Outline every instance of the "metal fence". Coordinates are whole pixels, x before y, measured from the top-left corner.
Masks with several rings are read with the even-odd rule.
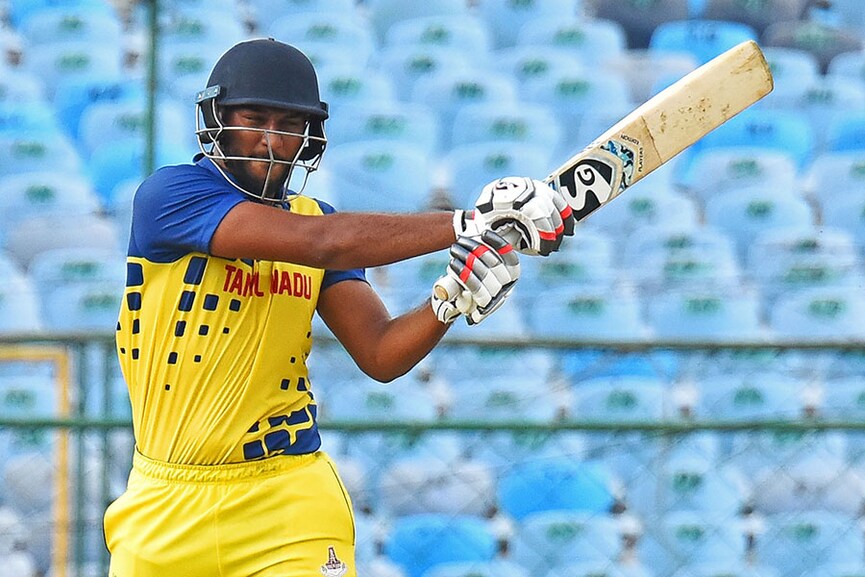
[[[353,368],[337,342],[321,337],[310,360],[312,385],[321,409],[324,448],[335,458],[355,503],[359,566],[363,575],[649,575],[863,575],[862,505],[864,501],[865,349],[855,345],[660,343],[649,344],[447,340],[412,373],[388,385],[371,382]],[[129,409],[109,336],[63,335],[0,340],[0,549],[31,561],[42,574],[73,577],[106,574],[107,560],[100,520],[105,508],[123,489],[132,451]]]

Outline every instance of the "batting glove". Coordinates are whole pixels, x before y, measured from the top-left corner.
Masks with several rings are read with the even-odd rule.
[[[444,323],[450,323],[463,314],[470,325],[477,324],[501,307],[510,294],[520,275],[519,260],[511,245],[497,233],[485,230],[479,237],[459,237],[450,250],[451,259],[446,274],[437,281],[433,289],[431,305],[438,319]]]
[[[525,254],[546,256],[559,249],[564,236],[573,235],[576,222],[571,208],[562,194],[540,181],[522,177],[506,177],[487,184],[483,189],[477,201],[473,212],[455,211],[454,226],[457,235],[475,236],[485,230],[494,230],[520,252]]]

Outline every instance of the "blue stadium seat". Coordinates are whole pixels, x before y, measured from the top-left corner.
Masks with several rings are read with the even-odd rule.
[[[626,237],[647,226],[663,226],[669,224],[684,226],[696,226],[699,221],[698,206],[691,197],[679,192],[662,178],[655,178],[649,176],[629,189],[627,194],[596,213],[586,220],[587,225]]]
[[[777,570],[763,565],[746,562],[731,563],[724,561],[718,561],[684,566],[680,573],[695,577],[781,577],[781,575]]]
[[[24,103],[47,102],[44,91],[43,84],[38,74],[15,68],[4,68],[2,63],[0,63],[0,70],[2,70],[2,76],[0,76],[0,102],[5,103]]]
[[[694,55],[699,63],[705,63],[729,49],[746,40],[757,40],[757,32],[751,27],[743,23],[727,20],[713,20],[691,19],[690,20],[670,21],[659,24],[652,34],[649,46],[651,50],[666,51],[679,51],[688,52]]]
[[[396,102],[396,88],[392,80],[384,72],[366,69],[350,64],[328,65],[318,67],[317,72],[322,100],[326,101],[331,108],[331,115],[328,121],[328,125],[344,116],[350,116],[351,112],[343,109],[351,104],[384,105]]]
[[[0,334],[35,332],[42,328],[41,310],[35,287],[29,279],[20,274],[15,276],[5,274],[0,282]]]
[[[428,204],[432,187],[432,166],[428,155],[422,148],[407,144],[396,146],[389,142],[381,140],[365,140],[334,146],[328,150],[328,170],[332,176],[338,202],[336,208],[343,211],[376,211],[395,212],[418,211]]]
[[[507,0],[486,0],[478,5],[478,12],[490,29],[495,47],[512,46],[517,43],[521,35],[521,29],[529,22],[542,17],[554,17],[564,20],[570,20],[578,15],[581,2],[577,0],[535,0],[528,2],[511,2]]]
[[[446,141],[457,145],[469,144],[477,142],[523,142],[531,144],[542,143],[554,150],[558,150],[562,139],[563,131],[550,107],[528,103],[507,103],[496,106],[490,106],[486,103],[466,105],[456,113],[451,126],[441,127],[449,132]]]
[[[436,459],[432,456],[396,458],[383,470],[379,479],[375,508],[379,512],[393,517],[411,514],[429,513],[475,515],[479,517],[489,516],[495,507],[495,471],[490,464],[475,460],[462,459],[454,460]]]
[[[553,73],[562,74],[566,73],[585,72],[587,65],[576,55],[561,48],[531,44],[498,49],[493,54],[496,69],[504,71],[513,76],[520,86],[527,84],[538,84],[548,80]]]
[[[698,63],[695,56],[686,52],[675,52],[657,51],[646,49],[631,49],[620,55],[611,57],[606,63],[604,67],[617,73],[627,80],[630,90],[631,102],[640,103],[646,101],[658,91],[659,87],[681,78],[698,67]]]
[[[778,337],[797,340],[841,340],[865,338],[865,326],[861,321],[865,312],[865,298],[857,287],[813,287],[789,296],[779,298],[770,312],[770,324]]]
[[[424,572],[441,563],[462,561],[469,562],[487,562],[493,560],[496,550],[495,536],[485,520],[477,517],[427,514],[400,517],[394,520],[390,533],[386,539],[384,549],[387,556],[405,569],[408,577],[421,577]]]
[[[443,71],[473,71],[477,55],[469,54],[457,47],[432,45],[395,46],[384,46],[378,51],[375,57],[374,69],[384,73],[391,79],[395,87],[398,98],[404,101],[410,100],[414,92],[416,84],[422,79]]]
[[[670,575],[680,568],[690,564],[703,565],[711,563],[740,564],[745,562],[745,536],[738,525],[727,520],[722,521],[705,518],[702,512],[690,511],[681,511],[668,514],[645,527],[644,533],[637,544],[637,555],[641,562],[660,575]]]
[[[416,17],[394,23],[388,31],[385,40],[386,46],[435,46],[461,50],[478,55],[489,54],[492,43],[489,32],[484,21],[474,14],[439,14],[437,15]]]
[[[588,227],[578,227],[574,236],[563,243],[554,259],[521,259],[521,286],[539,287],[543,290],[568,288],[576,284],[597,285],[609,288],[617,279],[619,274],[614,265],[614,252],[616,248],[612,234]],[[534,288],[521,289],[515,297],[522,302],[527,298],[534,296]]]
[[[424,2],[405,2],[401,0],[369,0],[365,2],[369,21],[379,40],[384,40],[387,36],[391,27],[398,23],[417,18],[432,16],[460,16],[469,14],[468,5],[462,0],[432,0]]]
[[[6,235],[6,251],[20,264],[26,267],[36,255],[44,251],[59,248],[87,247],[121,249],[119,235],[115,223],[104,217],[94,214],[80,215],[70,220],[66,215],[44,214],[29,217],[21,220]]]
[[[691,9],[692,0],[656,0],[650,3],[632,3],[610,2],[606,0],[582,0],[586,13],[596,18],[606,19],[618,22],[626,31],[629,49],[645,49],[648,45],[653,31],[661,24],[668,21],[682,20],[693,16]]]
[[[90,105],[99,102],[145,102],[145,90],[143,82],[123,75],[118,76],[103,74],[98,72],[91,76],[80,78],[74,78],[60,83],[52,102],[60,122],[67,130],[70,135],[77,135],[80,118],[84,110]]]
[[[79,124],[78,140],[82,152],[88,156],[100,147],[108,143],[138,140],[143,144],[147,137],[147,104],[142,101],[133,101],[105,101],[89,104],[82,112]],[[155,123],[156,138],[165,141],[184,143],[191,149],[194,145],[194,118],[186,106],[171,100],[163,100],[157,104]]]
[[[497,500],[501,511],[519,523],[524,522],[529,515],[547,511],[563,511],[580,512],[597,515],[605,515],[611,512],[616,499],[615,478],[607,465],[601,462],[587,461],[576,461],[568,456],[527,462],[515,465],[500,478],[497,490]]]
[[[627,38],[623,27],[617,22],[601,19],[589,19],[575,16],[570,18],[563,14],[543,16],[529,20],[523,25],[516,40],[517,45],[535,45],[566,50],[575,54],[584,62],[589,63],[593,62],[601,55],[606,59],[623,53],[627,47]]]
[[[705,285],[686,287],[660,294],[649,300],[648,307],[648,321],[656,337],[663,339],[721,341],[762,340],[769,336],[761,321],[759,295],[753,291]]]
[[[123,55],[120,44],[108,44],[98,41],[76,40],[72,41],[36,45],[28,47],[23,65],[25,69],[38,75],[44,84],[46,96],[53,99],[58,87],[65,81],[92,75],[97,72],[120,75],[122,71]]]
[[[577,511],[550,511],[533,513],[521,519],[515,529],[509,552],[515,562],[526,568],[531,575],[578,575],[569,569],[575,561],[608,567],[614,566],[621,551],[622,532],[619,521],[610,515]],[[598,574],[608,574],[603,571]]]
[[[850,188],[834,198],[828,199],[823,208],[823,220],[827,226],[836,227],[852,235],[860,251],[865,245],[865,201],[860,190]]]
[[[249,0],[250,6],[254,11],[259,22],[266,22],[281,17],[296,14],[316,13],[335,14],[343,15],[353,12],[356,6],[355,0]]]
[[[297,13],[279,17],[270,21],[265,28],[269,36],[291,44],[304,52],[315,52],[318,47],[324,46],[337,47],[344,51],[353,52],[361,64],[367,62],[374,52],[376,39],[374,33],[365,21],[354,16],[353,12],[331,13],[309,12],[311,13]]]
[[[39,378],[32,376],[6,376],[0,377],[0,415],[7,418],[51,418],[60,415],[60,396],[56,382],[51,378],[47,377]]]
[[[804,198],[793,193],[784,194],[763,186],[750,186],[725,192],[707,200],[705,210],[706,222],[729,235],[734,241],[743,259],[759,234],[772,230],[791,227],[808,228],[815,222],[812,208]]]
[[[189,6],[185,7],[176,3],[168,9],[160,11],[159,20],[161,41],[163,46],[169,46],[175,44],[197,44],[201,46],[209,46],[209,50],[218,54],[239,42],[247,39],[248,35],[241,21],[234,16],[234,11],[221,8],[215,3],[208,4],[206,10]]]
[[[489,142],[455,145],[441,160],[447,175],[447,186],[454,206],[465,208],[472,206],[485,185],[504,176],[513,175],[531,175],[538,179],[549,173],[554,167],[550,150],[542,143]]]
[[[157,61],[158,65],[158,83],[160,93],[190,107],[194,104],[195,94],[206,87],[208,77],[212,68],[220,56],[220,52],[207,44],[192,42],[172,43],[160,47]]]
[[[804,410],[803,396],[805,385],[792,377],[782,375],[775,372],[767,371],[756,377],[751,374],[734,374],[703,377],[696,382],[697,400],[693,409],[694,417],[701,419],[740,422],[745,421],[795,419],[802,417]]]
[[[437,155],[440,129],[437,118],[428,107],[415,103],[400,103],[385,99],[360,102],[344,103],[336,111],[332,108],[332,115],[327,121],[327,134],[329,146],[333,147],[360,141],[380,141],[388,143],[393,147],[408,145],[423,151],[427,155]]]
[[[646,339],[650,333],[641,316],[641,300],[633,289],[623,286],[596,284],[588,284],[552,289],[544,292],[545,297],[525,304],[530,332],[536,338],[553,339],[557,338],[577,340],[616,340],[639,341]]]
[[[32,133],[44,132],[50,134],[58,134],[61,130],[53,109],[47,102],[37,100],[29,103],[17,102],[0,102],[0,135],[11,136]]]
[[[774,82],[774,88],[772,92],[759,102],[756,106],[764,107],[771,103],[780,96],[784,96],[790,93],[799,91],[800,83],[807,83],[817,80],[820,75],[819,63],[813,54],[803,49],[767,46],[763,48],[764,55],[770,67]]]
[[[865,54],[859,50],[854,52],[848,52],[840,54],[834,57],[830,63],[827,73],[829,76],[838,77],[865,82]]]
[[[654,258],[660,257],[664,261],[673,258],[695,254],[704,255],[708,258],[715,258],[720,262],[726,262],[736,253],[732,239],[716,228],[704,225],[700,226],[676,225],[668,224],[664,225],[644,226],[638,233],[627,238],[622,248],[619,265],[629,270],[636,269]]]
[[[82,163],[79,154],[69,137],[57,133],[51,134],[43,132],[29,132],[9,135],[0,135],[0,178],[8,175],[49,170],[66,173],[80,173],[82,169]]]
[[[846,515],[852,518],[858,517],[865,497],[865,479],[861,472],[851,467],[846,455],[834,459],[804,454],[782,463],[780,467],[774,462],[770,462],[754,476],[752,505],[756,511],[767,515],[818,510]],[[784,470],[783,476],[778,474],[779,470]]]
[[[434,73],[418,80],[413,89],[411,100],[428,106],[437,116],[442,126],[446,128],[454,126],[454,120],[459,111],[467,106],[482,104],[493,107],[517,103],[517,91],[516,84],[511,76],[497,72],[482,73],[478,71],[449,70]],[[445,149],[451,148],[450,134],[446,129],[442,135],[441,146]]]
[[[466,375],[458,382],[452,383],[452,401],[447,411],[447,419],[459,422],[467,421],[498,422],[508,422],[518,417],[522,421],[538,423],[547,423],[559,420],[564,411],[564,407],[549,390],[547,394],[537,394],[539,390],[547,389],[546,380],[540,375],[529,377],[517,376],[509,377],[505,376],[495,377],[486,375],[482,378],[473,377]]]
[[[850,151],[826,153],[818,155],[808,167],[805,176],[804,190],[816,203],[817,207],[822,209],[824,216],[832,211],[841,196],[848,194],[857,194],[865,191],[865,152],[861,151],[851,150]]]
[[[424,573],[422,577],[530,577],[531,573],[525,568],[511,561],[503,560],[495,560],[487,562],[458,562],[438,564]]]
[[[70,9],[73,8],[105,13],[113,13],[113,9],[110,3],[103,0],[16,0],[15,4],[9,6],[9,18],[16,27],[23,27],[31,17],[45,10],[60,8]]]
[[[863,49],[863,39],[860,31],[834,23],[825,22],[816,17],[795,20],[774,22],[767,27],[761,36],[761,45],[769,47],[774,46],[798,49],[803,49],[813,54],[818,61],[821,72],[825,72],[833,58],[840,54]]]
[[[0,245],[3,244],[7,232],[23,219],[42,214],[60,214],[72,217],[85,214],[94,214],[100,210],[100,202],[88,180],[76,173],[65,173],[53,171],[31,172],[0,177]]]
[[[732,190],[749,187],[764,187],[768,189],[786,193],[800,186],[800,180],[797,176],[798,168],[792,156],[781,149],[773,148],[742,146],[708,148],[696,154],[690,159],[688,173],[681,176],[678,183],[691,191],[702,204],[717,195]]]
[[[758,33],[762,33],[768,25],[774,22],[796,20],[801,19],[808,0],[764,0],[758,3],[740,3],[735,0],[703,0],[705,5],[699,16],[703,18],[741,22],[749,25]]]
[[[325,399],[320,410],[323,421],[357,421],[384,422],[391,421],[432,422],[438,418],[439,412],[435,396],[425,388],[421,382],[409,375],[385,385],[364,376],[354,379],[344,385],[344,390]]]
[[[28,45],[33,45],[81,40],[87,41],[102,42],[106,45],[118,46],[122,44],[123,36],[122,25],[117,15],[111,10],[96,9],[92,6],[72,3],[70,7],[60,6],[46,7],[34,12],[19,26],[19,31]]]
[[[826,130],[826,139],[825,150],[829,152],[833,152],[856,151],[860,152],[865,151],[865,112],[859,110],[855,110],[841,116],[831,122]]]
[[[805,511],[793,513],[784,513],[766,516],[765,521],[766,531],[758,537],[756,544],[756,556],[759,562],[776,569],[783,574],[800,574],[804,572],[818,569],[828,564],[848,563],[852,564],[861,562],[862,548],[861,533],[856,522],[847,515],[834,514],[820,511]]]

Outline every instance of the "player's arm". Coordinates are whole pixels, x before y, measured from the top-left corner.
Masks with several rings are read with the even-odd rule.
[[[228,258],[250,258],[289,262],[333,270],[379,266],[443,249],[453,243],[457,235],[475,236],[486,230],[497,230],[517,249],[528,254],[547,255],[558,249],[564,235],[573,234],[574,218],[563,196],[540,182],[525,178],[502,178],[484,187],[473,211],[469,213],[463,211],[409,214],[337,213],[325,217],[300,215],[269,206],[247,201],[235,205],[221,221],[212,238],[210,248],[212,254]]]
[[[446,275],[463,289],[451,300],[442,300],[433,295],[431,301],[405,314],[392,318],[374,290],[365,282],[354,280],[338,282],[324,289],[319,298],[318,313],[364,372],[376,380],[387,382],[406,373],[428,354],[444,335],[452,322],[464,315],[470,324],[477,324],[497,310],[507,299],[519,277],[520,266],[516,255],[506,240],[494,233],[486,232],[478,238],[461,237],[451,247],[451,258]]]

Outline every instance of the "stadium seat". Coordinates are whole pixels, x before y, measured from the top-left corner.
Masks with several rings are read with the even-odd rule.
[[[424,573],[422,577],[530,577],[531,573],[525,568],[511,561],[501,560],[495,560],[487,562],[458,562],[438,564]]]
[[[33,133],[44,132],[50,134],[58,134],[61,130],[53,109],[47,102],[37,100],[29,103],[17,102],[0,102],[0,135],[11,136]]]
[[[771,230],[794,227],[805,228],[810,227],[814,222],[814,215],[811,207],[803,197],[792,194],[781,194],[762,186],[753,186],[729,191],[715,196],[707,200],[705,210],[706,223],[727,233],[736,243],[739,253],[743,259],[759,234],[763,234]]]
[[[439,564],[459,561],[470,562],[488,562],[494,559],[496,548],[495,536],[485,520],[472,516],[463,516],[423,514],[403,516],[395,519],[385,542],[384,549],[387,556],[404,569],[409,577],[421,577],[424,572]]]
[[[445,47],[458,50],[462,50],[477,55],[484,55],[490,52],[492,43],[488,29],[479,16],[472,14],[461,14],[455,15],[440,14],[436,15],[417,17],[397,22],[390,27],[385,39],[385,45],[394,47],[431,46]]]
[[[653,96],[661,83],[672,79],[676,80],[682,78],[697,67],[698,63],[694,55],[684,52],[663,52],[647,49],[631,49],[620,55],[611,57],[606,61],[605,68],[617,73],[623,78],[627,79],[631,101],[635,103],[641,103]]]
[[[443,71],[457,71],[476,72],[474,59],[476,55],[469,54],[457,47],[432,45],[414,45],[412,46],[385,46],[375,54],[373,69],[382,72],[392,80],[399,99],[405,101],[411,100],[416,84],[422,79]]]
[[[865,312],[865,298],[857,287],[813,287],[789,296],[779,298],[770,312],[770,324],[778,337],[796,340],[844,340],[865,338],[865,326],[861,321]]]
[[[767,420],[796,420],[804,415],[806,386],[795,378],[767,370],[758,374],[733,374],[702,377],[695,382],[697,399],[693,409],[694,417],[699,419],[737,422]]]
[[[248,38],[242,22],[234,16],[233,10],[227,10],[211,2],[205,10],[189,7],[181,8],[179,4],[168,9],[160,12],[160,28],[162,46],[193,43],[202,46],[210,46],[210,51],[215,51],[217,56],[235,44]]]
[[[0,334],[36,332],[42,328],[41,310],[35,287],[29,279],[20,274],[15,276],[5,274],[0,280]]]
[[[22,266],[27,267],[35,256],[44,251],[59,248],[93,247],[98,248],[112,248],[120,250],[120,242],[116,225],[108,219],[94,214],[78,216],[74,219],[70,219],[64,214],[47,214],[32,216],[21,220],[6,235],[6,252]]]
[[[446,141],[456,145],[472,144],[478,142],[522,142],[530,144],[544,143],[553,150],[558,150],[562,139],[563,129],[548,106],[525,103],[507,103],[493,107],[485,103],[466,105],[457,112],[451,126],[441,128],[450,132]]]
[[[366,25],[364,20],[358,19],[351,11],[340,14],[315,12],[289,14],[272,20],[266,25],[267,35],[281,41],[290,43],[304,52],[315,52],[317,47],[324,46],[337,47],[344,51],[353,52],[360,63],[366,63],[375,50],[375,39],[373,31]]]
[[[369,211],[404,212],[421,210],[430,200],[430,192],[432,188],[432,168],[426,151],[420,147],[404,143],[398,147],[384,140],[363,140],[335,146],[328,150],[328,164],[337,196],[337,209],[343,211]]]
[[[773,568],[754,563],[746,562],[731,563],[724,561],[715,562],[699,563],[691,565],[685,565],[681,570],[681,574],[693,577],[781,577],[781,574]]]
[[[797,227],[768,230],[756,236],[747,253],[747,266],[753,278],[759,283],[764,301],[770,306],[778,296],[792,294],[804,288],[824,286],[861,286],[863,281],[856,244],[853,235],[841,228],[825,226],[818,228],[814,227]]]
[[[727,262],[736,251],[732,239],[716,228],[704,225],[697,226],[665,224],[643,227],[640,232],[627,238],[619,255],[619,266],[626,269],[635,269],[658,255],[665,259],[682,255],[686,256],[696,253],[716,258],[721,262]]]
[[[859,51],[838,54],[832,59],[827,72],[828,76],[844,78],[861,82],[865,82],[865,52]]]
[[[712,563],[723,563],[733,565],[745,563],[745,536],[739,525],[729,520],[720,521],[705,518],[703,512],[691,511],[681,511],[668,514],[647,526],[637,545],[637,556],[644,565],[651,568],[657,575],[670,575],[680,568],[690,564],[701,565]]]
[[[426,513],[475,515],[479,517],[488,516],[495,508],[495,472],[489,464],[476,460],[461,459],[448,461],[426,457],[410,457],[393,460],[382,472],[379,481],[375,505],[376,511],[392,517],[414,514]]]
[[[107,143],[139,140],[144,146],[147,136],[147,104],[143,101],[133,101],[103,101],[90,104],[82,110],[79,123],[78,141],[82,152],[89,157],[96,150]],[[157,104],[154,129],[156,139],[168,142],[186,143],[191,150],[194,145],[194,118],[189,109],[177,102],[170,100],[163,100]]]
[[[5,68],[0,63],[0,71],[2,71],[2,76],[0,76],[0,103],[26,103],[48,102],[45,97],[43,85],[38,74],[19,69]]]
[[[0,376],[0,415],[7,418],[52,418],[60,415],[60,395],[58,387],[53,378],[47,377],[39,378],[31,374],[30,376]]]
[[[103,0],[16,0],[15,5],[9,7],[9,17],[12,23],[17,27],[23,27],[31,17],[43,11],[61,7],[68,8],[84,9],[96,12],[106,12],[111,13],[112,9],[111,5]]]
[[[624,238],[647,226],[657,227],[672,224],[679,226],[697,226],[700,218],[698,206],[691,197],[679,192],[662,178],[655,178],[652,174],[630,188],[627,195],[605,207],[585,221],[587,226],[596,227]]]
[[[29,269],[30,276],[39,286],[38,291],[43,297],[64,289],[70,285],[81,283],[102,283],[121,287],[121,292],[126,279],[126,265],[124,253],[109,248],[95,247],[68,248],[62,247],[41,252],[32,259]]]
[[[825,150],[828,152],[865,151],[865,112],[858,110],[840,116],[832,121],[826,130]]]
[[[865,199],[862,195],[862,191],[850,188],[836,198],[826,199],[823,209],[823,220],[827,226],[836,227],[852,235],[861,254],[862,250],[865,245]]]
[[[143,82],[122,75],[118,76],[97,73],[92,76],[71,79],[60,83],[52,103],[57,113],[59,121],[67,130],[70,135],[77,135],[81,114],[90,105],[99,102],[145,102],[145,91]]]
[[[614,566],[621,551],[622,531],[619,521],[609,514],[559,510],[534,513],[522,518],[516,526],[509,551],[513,561],[526,568],[529,575],[577,575],[569,570],[566,574],[563,570],[577,561],[608,567]]]
[[[98,42],[102,42],[106,45],[119,46],[123,40],[123,32],[120,20],[113,11],[96,9],[92,6],[85,6],[80,4],[67,7],[56,6],[43,8],[33,12],[27,20],[18,28],[28,46],[33,45],[80,40]]]
[[[395,421],[428,422],[435,421],[439,415],[436,398],[415,378],[406,376],[387,385],[382,384],[364,376],[345,383],[339,393],[328,397],[320,409],[322,421],[350,421],[391,422]]]
[[[763,340],[769,336],[761,321],[759,295],[754,291],[746,288],[736,289],[708,286],[692,286],[674,290],[654,296],[648,303],[648,322],[659,339],[721,341]]]
[[[318,13],[346,15],[354,12],[356,5],[355,0],[249,0],[249,4],[253,9],[259,22],[271,21],[277,18],[295,14]]]
[[[561,48],[532,44],[527,45],[520,45],[498,49],[492,54],[496,69],[502,70],[511,75],[521,87],[526,84],[540,84],[549,80],[552,74],[574,73],[578,71],[586,73],[587,64],[576,55]]]
[[[554,168],[550,150],[542,143],[489,142],[455,145],[442,159],[442,166],[446,175],[446,183],[453,205],[464,208],[472,206],[485,185],[506,175],[531,175],[537,177],[548,174]]]
[[[824,218],[834,212],[834,208],[846,194],[855,194],[865,192],[865,152],[852,150],[848,151],[819,154],[809,165],[805,175],[805,190],[822,210]]]
[[[405,2],[401,0],[371,0],[365,2],[369,21],[380,42],[386,39],[391,27],[398,23],[405,21],[423,17],[436,16],[457,16],[469,14],[468,5],[462,0],[432,0],[424,2]]]
[[[44,214],[60,214],[70,217],[97,213],[100,209],[100,202],[88,180],[77,173],[64,173],[56,171],[31,172],[0,177],[0,246],[2,246],[7,232],[13,228],[17,222],[29,217]]]
[[[782,574],[799,574],[817,569],[830,564],[846,563],[853,564],[861,562],[862,549],[861,532],[856,522],[846,515],[829,513],[821,511],[805,511],[793,513],[782,513],[765,516],[765,532],[758,536],[756,544],[756,556],[759,562],[776,569]]]
[[[679,178],[679,184],[686,187],[702,204],[717,195],[742,188],[761,187],[786,193],[797,190],[801,185],[796,164],[792,157],[783,150],[760,147],[734,146],[709,148],[695,155],[690,159],[688,172]]]
[[[660,51],[687,52],[693,54],[699,64],[705,63],[729,49],[744,41],[757,39],[757,32],[751,27],[738,21],[698,19],[670,21],[659,24],[652,33],[649,45],[650,49]]]
[[[576,55],[586,64],[614,57],[623,53],[627,47],[627,39],[625,31],[619,23],[609,20],[584,18],[575,16],[569,19],[563,14],[543,16],[529,20],[522,27],[516,41],[518,45],[534,45],[565,50]]]
[[[615,248],[614,236],[610,233],[587,227],[577,227],[575,235],[562,244],[554,259],[521,259],[520,263],[522,272],[520,282],[523,287],[532,286],[523,290],[514,297],[523,302],[523,297],[531,298],[535,295],[534,290],[564,289],[581,284],[609,287],[616,281],[619,273],[614,266],[614,254]]]
[[[373,71],[346,64],[320,66],[317,71],[322,100],[328,103],[331,114],[327,121],[328,130],[334,121],[338,121],[344,117],[352,115],[350,111],[344,110],[347,106],[356,104],[377,105],[386,105],[396,101],[396,89],[391,79],[384,73],[380,71]]]
[[[818,510],[846,515],[852,518],[858,517],[865,502],[865,478],[861,471],[850,467],[845,456],[834,460],[804,454],[783,465],[783,474],[779,475],[779,468],[773,463],[766,466],[753,477],[754,494],[752,502],[753,508],[761,513],[770,515],[779,513],[800,512]]]
[[[42,132],[28,132],[9,135],[0,135],[0,178],[10,175],[31,172],[41,172],[49,170],[65,173],[80,173],[82,169],[82,163],[78,152],[70,139],[62,134],[55,133],[51,134]]]
[[[692,153],[719,147],[739,147],[743,146],[763,148],[781,151],[791,156],[800,170],[811,161],[816,142],[810,123],[799,113],[778,110],[752,109],[743,112],[710,133],[692,147]],[[687,168],[687,163],[683,163],[683,168]]]
[[[122,71],[123,56],[121,45],[87,40],[70,41],[36,45],[28,47],[23,65],[25,69],[38,75],[44,84],[46,97],[52,99],[61,83],[73,79],[89,76],[96,72],[120,75]]]
[[[601,340],[643,341],[651,335],[641,315],[641,299],[631,287],[599,284],[585,284],[556,288],[544,292],[544,298],[525,303],[530,333],[536,339],[561,339],[586,341]]]
[[[763,53],[768,63],[773,77],[774,85],[773,91],[759,102],[756,106],[764,107],[775,101],[779,96],[783,96],[789,93],[798,91],[801,83],[808,83],[817,79],[820,75],[819,63],[814,55],[802,49],[778,47],[763,47]]]
[[[642,49],[648,47],[652,32],[661,24],[668,21],[683,20],[691,16],[690,4],[692,0],[655,0],[651,2],[634,3],[630,2],[610,2],[606,0],[582,0],[582,4],[586,13],[597,18],[611,20],[619,23],[626,31],[629,49]]]
[[[158,68],[158,83],[160,94],[169,97],[191,108],[195,101],[195,94],[206,87],[208,77],[220,54],[219,50],[214,50],[209,46],[194,42],[172,43],[160,47],[157,60]]]
[[[491,423],[509,422],[518,416],[523,422],[546,423],[558,421],[564,412],[564,408],[550,390],[546,395],[537,393],[548,388],[547,383],[540,374],[533,377],[513,376],[492,377],[487,375],[481,378],[467,376],[452,384],[453,397],[447,412],[447,419],[459,422],[476,421]]]
[[[516,84],[511,76],[502,73],[492,72],[483,74],[477,71],[458,71],[441,71],[419,79],[415,85],[411,96],[411,100],[428,106],[437,116],[442,126],[446,128],[454,126],[454,120],[459,111],[467,106],[484,104],[490,107],[517,104],[517,91]],[[446,129],[442,135],[441,146],[445,149],[451,148],[450,134]]]
[[[381,141],[396,147],[407,145],[422,151],[428,155],[438,154],[439,133],[440,129],[437,118],[428,107],[415,103],[400,103],[386,100],[345,103],[340,106],[327,121],[328,146],[333,147],[361,141]]]
[[[860,32],[849,28],[820,22],[816,19],[806,20],[777,21],[769,25],[761,35],[761,45],[768,47],[781,47],[805,50],[813,54],[819,63],[821,74],[826,72],[832,59],[840,54],[860,50],[863,46],[863,39]]]
[[[615,478],[607,465],[601,462],[576,461],[569,457],[559,457],[517,464],[500,477],[497,489],[497,500],[500,510],[518,523],[524,522],[530,515],[542,512],[560,511],[581,512],[586,514],[603,515],[611,513],[616,499]]]
[[[781,21],[793,21],[798,20],[803,16],[808,0],[770,0],[757,3],[741,3],[734,0],[706,0],[705,5],[700,15],[701,18],[739,22],[749,25],[758,33],[762,33],[769,24]]]
[[[512,2],[505,0],[486,0],[478,5],[478,13],[487,24],[496,47],[513,46],[518,42],[524,25],[531,21],[541,17],[554,17],[564,20],[571,20],[579,14],[580,0],[535,0],[527,2]]]

